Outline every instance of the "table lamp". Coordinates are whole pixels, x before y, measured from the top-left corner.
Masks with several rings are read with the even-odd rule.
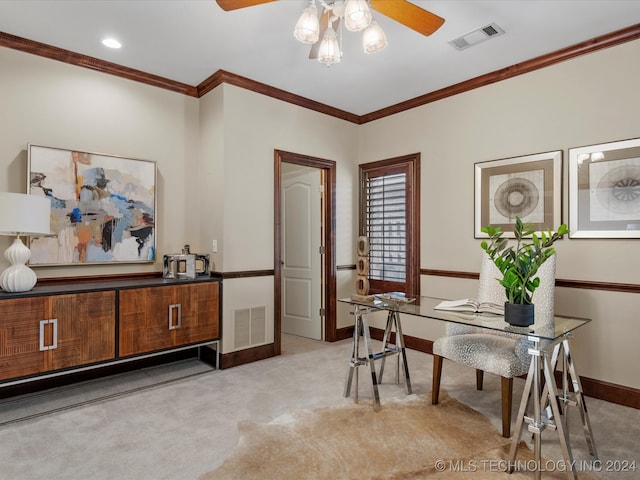
[[[13,236],[17,237],[5,252],[5,257],[11,265],[0,274],[0,288],[7,292],[23,292],[31,290],[37,282],[37,277],[34,271],[26,265],[31,256],[29,248],[25,246],[20,237],[25,235],[44,234],[50,234],[50,217],[51,207],[50,200],[45,197],[26,194],[4,192],[0,192],[0,235]]]

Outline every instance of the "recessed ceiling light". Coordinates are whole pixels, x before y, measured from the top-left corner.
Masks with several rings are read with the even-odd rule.
[[[109,48],[118,49],[122,46],[120,42],[113,38],[106,38],[102,40],[102,44]]]

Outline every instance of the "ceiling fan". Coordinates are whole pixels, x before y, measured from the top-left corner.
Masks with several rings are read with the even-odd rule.
[[[310,7],[306,9],[297,24],[295,36],[299,41],[313,45],[310,52],[309,58],[316,59],[327,65],[339,62],[342,55],[340,46],[333,25],[339,25],[343,19],[348,30],[357,31],[369,27],[364,30],[363,45],[366,53],[373,53],[382,49],[386,46],[386,38],[383,31],[375,21],[371,20],[371,15],[363,27],[353,28],[348,25],[345,16],[345,10],[351,8],[351,3],[357,3],[364,4],[364,8],[368,11],[368,7],[390,18],[423,35],[428,36],[435,32],[444,23],[444,19],[406,0],[361,0],[357,2],[340,0],[310,0]],[[224,11],[229,11],[272,2],[276,0],[215,0]],[[302,33],[302,39],[299,33],[300,25],[305,22],[304,16],[315,25],[312,29],[313,33],[306,31]],[[315,2],[316,1],[324,8],[318,20]],[[303,29],[309,26],[303,25]]]
[[[388,17],[426,36],[432,35],[444,22],[444,19],[406,0],[368,0],[371,8]],[[216,0],[219,6],[225,11],[229,11],[276,1],[277,0]]]

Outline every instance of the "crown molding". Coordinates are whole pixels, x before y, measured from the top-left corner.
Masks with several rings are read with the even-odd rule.
[[[550,66],[569,59],[631,41],[640,38],[640,23],[621,30],[608,34],[547,54],[456,84],[361,116],[359,124],[362,124],[408,110],[452,96],[495,83]]]
[[[161,88],[193,97],[198,96],[196,87],[130,68],[67,50],[8,34],[0,31],[0,46],[9,48],[36,55],[69,64],[116,76],[152,86]]]
[[[358,115],[326,105],[321,103],[251,79],[229,72],[223,70],[219,70],[212,75],[197,86],[198,97],[202,96],[221,84],[229,84],[261,94],[289,103],[357,124],[361,119]]]
[[[629,27],[585,41],[563,49],[449,86],[379,110],[362,115],[354,114],[223,70],[219,70],[195,87],[158,76],[52,46],[0,32],[0,46],[6,47],[75,65],[198,98],[222,84],[233,85],[289,103],[360,125],[481,87],[547,67],[566,60],[631,41],[640,39],[640,23]]]

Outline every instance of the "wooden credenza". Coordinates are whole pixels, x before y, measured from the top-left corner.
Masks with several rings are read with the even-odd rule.
[[[186,345],[218,338],[219,323],[218,318],[219,303],[217,283],[206,283],[169,286],[139,288],[120,291],[119,322],[119,356],[128,356]]]
[[[219,349],[221,280],[216,278],[200,277],[192,280],[171,280],[156,278],[141,280],[81,283],[36,287],[29,292],[13,293],[0,292],[0,387],[122,362],[194,347],[216,344],[216,355]]]

